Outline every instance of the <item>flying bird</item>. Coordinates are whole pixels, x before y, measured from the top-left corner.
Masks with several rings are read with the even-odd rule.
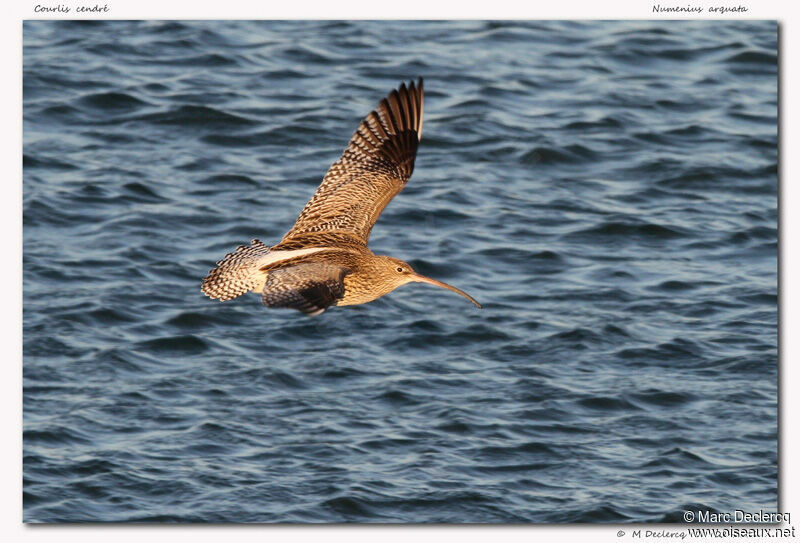
[[[411,176],[422,131],[424,98],[423,82],[421,77],[417,83],[403,84],[391,93],[361,122],[339,160],[331,166],[314,195],[302,210],[295,224],[277,245],[269,247],[256,238],[248,246],[241,246],[218,262],[203,280],[202,291],[211,298],[226,302],[250,291],[260,293],[264,306],[296,309],[308,315],[319,315],[331,306],[355,305],[370,302],[409,282],[429,283],[455,292],[481,307],[475,299],[458,288],[415,272],[408,263],[393,257],[374,254],[367,246],[369,235],[380,214],[393,197],[403,189]]]

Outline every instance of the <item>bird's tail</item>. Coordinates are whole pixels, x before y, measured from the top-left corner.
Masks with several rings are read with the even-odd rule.
[[[259,260],[269,252],[270,248],[257,239],[253,239],[250,246],[241,245],[232,253],[227,254],[224,258],[217,263],[217,267],[211,269],[203,281],[201,289],[209,297],[223,301],[230,300],[263,286],[266,275],[259,271]]]

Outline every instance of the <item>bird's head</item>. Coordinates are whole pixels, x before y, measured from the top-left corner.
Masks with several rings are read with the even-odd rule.
[[[413,282],[426,283],[444,288],[452,291],[466,298],[478,307],[483,307],[475,299],[463,291],[449,284],[427,277],[416,272],[413,269],[408,263],[399,259],[387,256],[378,257],[384,278],[387,279],[393,290],[407,283]]]

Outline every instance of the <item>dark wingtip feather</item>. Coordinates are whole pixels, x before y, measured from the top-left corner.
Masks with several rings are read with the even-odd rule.
[[[413,163],[421,136],[423,117],[423,81],[420,77],[415,84],[413,80],[407,84],[403,82],[380,101],[379,105],[362,121],[350,142],[349,149],[345,151],[345,155],[350,152],[352,156],[382,156],[397,168],[401,178],[408,179],[413,171]]]
[[[403,82],[380,101],[376,113],[390,134],[397,134],[408,131],[415,132],[419,141],[421,137],[424,102],[424,82],[422,76],[415,82],[411,81],[407,84]]]

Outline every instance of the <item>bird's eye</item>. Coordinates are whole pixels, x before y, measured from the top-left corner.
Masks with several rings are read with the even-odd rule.
[[[402,267],[398,267],[397,269],[397,273],[398,272],[402,273],[403,272],[403,268]]]

